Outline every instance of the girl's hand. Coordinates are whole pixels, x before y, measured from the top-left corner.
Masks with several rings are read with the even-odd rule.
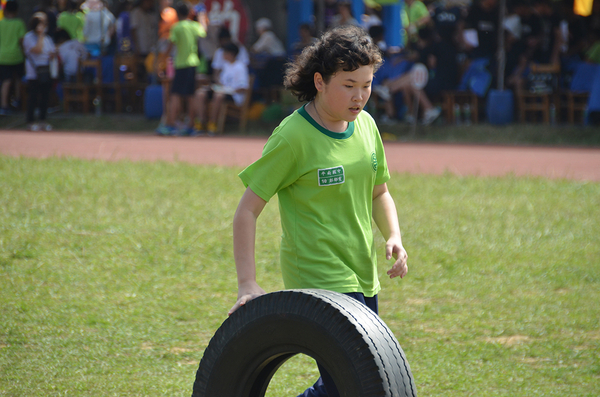
[[[387,273],[391,279],[399,276],[402,278],[406,275],[408,271],[407,258],[408,257],[406,252],[400,241],[397,239],[392,238],[386,242],[386,259],[390,260],[393,256],[396,260],[391,269]]]
[[[252,282],[247,285],[240,285],[238,289],[238,299],[234,306],[229,310],[228,314],[229,316],[239,308],[244,305],[249,301],[266,293],[256,282]]]

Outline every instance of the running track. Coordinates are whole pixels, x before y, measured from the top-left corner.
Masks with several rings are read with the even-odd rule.
[[[46,158],[52,156],[113,161],[125,159],[136,161],[180,161],[197,164],[244,167],[260,156],[266,137],[203,137],[195,138],[173,137],[158,137],[153,135],[77,132],[33,132],[12,130],[0,132],[0,155]],[[539,176],[549,178],[564,178],[573,180],[600,182],[600,148],[565,148],[434,144],[385,142],[388,165],[392,171],[412,173],[435,174],[451,173],[456,175],[501,176],[509,174],[520,176]]]

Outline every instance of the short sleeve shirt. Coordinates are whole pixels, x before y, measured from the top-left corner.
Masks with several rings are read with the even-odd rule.
[[[174,65],[176,69],[191,67],[195,67],[201,64],[198,55],[198,38],[204,36],[205,32],[202,26],[197,22],[189,20],[183,20],[174,25],[171,29],[169,39],[175,44],[177,52],[176,53]]]
[[[23,20],[16,18],[6,18],[1,20],[0,21],[0,64],[5,65],[12,65],[19,64],[24,62],[24,56],[19,41],[26,35],[26,28]]]
[[[266,201],[277,193],[283,233],[280,251],[280,260],[285,288],[320,288],[342,293],[359,292],[370,298],[379,292],[380,286],[377,275],[376,256],[372,226],[372,196],[374,186],[386,182],[390,177],[380,136],[375,123],[370,115],[363,111],[344,133],[337,133],[326,130],[313,120],[303,107],[282,121],[265,145],[262,157],[243,171],[240,176],[245,185]]]
[[[236,61],[232,63],[225,62],[223,70],[220,76],[221,83],[225,86],[235,90],[240,89],[245,89],[249,88],[249,75],[247,66],[240,61]],[[241,93],[235,93],[231,96],[239,107],[245,98],[245,94]]]

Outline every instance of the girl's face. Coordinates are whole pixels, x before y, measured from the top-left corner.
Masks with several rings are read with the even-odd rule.
[[[366,104],[370,96],[374,69],[372,65],[367,65],[350,72],[341,70],[332,76],[327,84],[323,79],[320,73],[315,73],[315,85],[318,91],[317,96],[317,100],[321,108],[325,111],[325,115],[319,115],[330,122],[338,122],[343,121],[350,122],[355,120]]]

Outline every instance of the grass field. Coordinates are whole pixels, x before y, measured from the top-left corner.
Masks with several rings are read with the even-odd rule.
[[[239,169],[194,166],[181,163],[105,162],[55,158],[43,160],[0,157],[0,396],[188,396],[204,349],[236,298],[236,280],[232,256],[231,221],[243,187],[236,175]],[[383,241],[377,232],[383,289],[380,295],[381,314],[402,345],[412,368],[420,396],[598,396],[600,378],[600,184],[515,177],[493,178],[394,174],[388,185],[397,203],[411,270],[401,282],[384,277],[389,264],[382,257]],[[278,265],[279,226],[276,199],[272,200],[259,220],[257,262],[260,284],[269,291],[282,289]],[[275,375],[268,396],[294,396],[316,379],[316,368],[302,355],[289,362]]]

